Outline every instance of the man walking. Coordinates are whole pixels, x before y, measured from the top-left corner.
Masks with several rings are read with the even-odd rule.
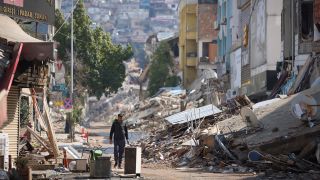
[[[121,112],[119,115],[118,113],[118,118],[114,120],[114,121],[111,128],[109,140],[110,140],[110,144],[112,144],[112,138],[113,136],[114,144],[114,155],[115,163],[114,167],[117,167],[117,165],[120,170],[121,166],[122,158],[124,151],[125,143],[125,139],[126,139],[128,143],[128,133],[126,125],[123,121],[122,119],[123,115]]]

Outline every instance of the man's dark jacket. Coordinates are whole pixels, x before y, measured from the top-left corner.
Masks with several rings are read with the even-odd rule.
[[[127,128],[125,123],[121,123],[117,120],[115,120],[112,125],[110,133],[110,138],[111,140],[114,134],[114,141],[118,141],[125,140],[125,137],[128,141],[128,133]]]

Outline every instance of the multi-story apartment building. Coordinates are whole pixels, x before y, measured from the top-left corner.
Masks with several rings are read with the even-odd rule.
[[[180,67],[182,71],[183,76],[182,81],[184,87],[188,89],[194,81],[202,73],[197,69],[216,69],[212,64],[216,59],[217,44],[216,42],[217,38],[217,33],[214,28],[214,24],[216,17],[217,1],[197,0],[184,0],[180,2],[178,10],[180,23],[179,34]]]
[[[196,69],[197,63],[197,36],[196,38],[197,30],[197,17],[196,13],[197,5],[197,0],[186,0],[180,1],[179,8],[179,18],[180,22],[179,33],[179,48],[180,66],[183,76],[182,82],[184,87],[188,88],[197,77],[197,67]]]
[[[231,83],[226,87],[231,89],[233,95],[242,94],[246,94],[257,99],[264,97],[272,90],[273,86],[277,80],[276,63],[280,61],[281,49],[281,22],[282,0],[240,0],[236,1],[228,0],[219,0],[218,17],[218,24],[220,24],[218,46],[219,52],[218,71],[219,77],[224,78]]]

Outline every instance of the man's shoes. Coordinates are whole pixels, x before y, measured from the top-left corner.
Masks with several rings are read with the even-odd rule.
[[[114,166],[115,169],[117,166],[117,161]]]

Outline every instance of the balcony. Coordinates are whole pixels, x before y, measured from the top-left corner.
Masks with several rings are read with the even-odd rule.
[[[187,61],[186,59],[187,63],[185,64],[189,67],[196,67],[197,65],[197,57],[187,57]]]
[[[189,31],[187,31],[186,34],[186,39],[192,40],[196,40],[197,36],[197,32],[193,31],[195,32]]]
[[[190,67],[194,67],[197,66],[197,60],[198,62],[197,53],[195,52],[191,52],[187,53],[186,65]]]

